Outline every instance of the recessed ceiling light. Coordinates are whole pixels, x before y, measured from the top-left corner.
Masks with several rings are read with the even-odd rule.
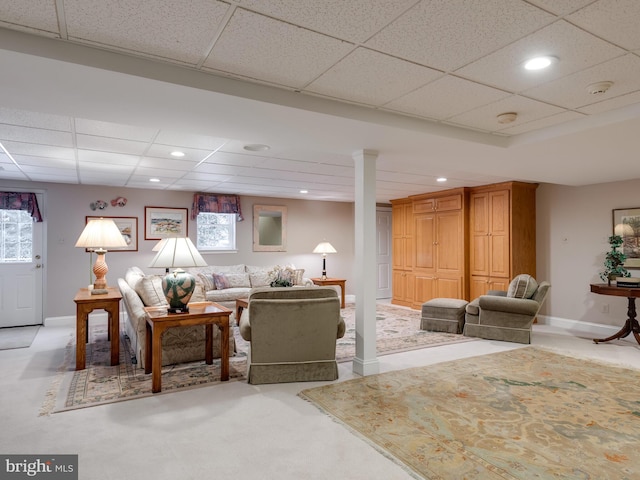
[[[440,177],[435,181],[440,182],[446,182],[447,180],[448,179],[444,177]]]
[[[497,115],[497,119],[498,123],[502,124],[506,124],[514,122],[517,118],[517,113],[515,112],[508,112]]]
[[[554,63],[558,61],[558,58],[553,56],[539,56],[541,57],[536,57],[529,60],[524,64],[524,68],[528,70],[539,70],[544,69],[548,67]]]
[[[302,194],[307,194],[308,192],[308,190],[305,190],[303,189],[298,192]]]
[[[178,157],[184,157],[185,155],[185,153],[181,151],[172,151],[171,154],[171,156]]]
[[[154,182],[155,183],[160,182],[160,179],[156,178],[150,178],[149,180],[150,182]]]
[[[243,147],[245,150],[250,151],[266,151],[270,149],[270,146],[262,144],[248,144]]]

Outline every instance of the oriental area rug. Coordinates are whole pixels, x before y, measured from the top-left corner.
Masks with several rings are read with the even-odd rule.
[[[121,337],[120,347],[120,366],[110,366],[110,347],[105,326],[90,327],[90,341],[87,345],[87,369],[75,372],[75,334],[71,335],[65,351],[65,358],[48,392],[40,413],[42,415],[155,395],[151,391],[151,375],[144,372],[139,364],[132,364],[133,350],[127,337]],[[376,314],[377,349],[379,355],[461,342],[478,340],[454,334],[420,331],[420,311],[378,303]],[[206,365],[203,361],[163,367],[162,376],[162,394],[220,383],[220,361],[215,359],[213,365]],[[340,311],[346,323],[346,335],[337,341],[336,357],[339,362],[351,361],[355,355],[355,309],[352,304]],[[248,344],[239,335],[238,328],[234,326],[234,336],[236,343],[236,355],[230,358],[230,380],[246,379]]]
[[[640,370],[622,368],[581,358],[574,358],[536,347],[526,347],[508,351],[365,377],[305,390],[299,394],[401,465],[416,478],[433,479],[596,479],[640,479],[640,464],[637,448],[640,443]]]

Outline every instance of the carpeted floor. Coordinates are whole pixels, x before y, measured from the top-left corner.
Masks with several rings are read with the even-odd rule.
[[[12,327],[0,328],[0,350],[14,349],[19,348],[28,348],[32,343],[41,325],[35,325],[33,326]]]
[[[151,375],[145,375],[142,369],[131,363],[132,351],[128,338],[121,338],[120,366],[109,366],[110,345],[107,340],[105,327],[92,327],[90,331],[90,342],[87,346],[87,369],[74,372],[75,358],[75,337],[71,337],[65,351],[65,358],[43,404],[41,415],[143,397],[151,396]],[[380,355],[426,347],[476,340],[459,335],[419,330],[421,312],[384,304],[379,304],[376,313],[377,348]],[[164,367],[162,375],[162,394],[216,383],[220,383],[220,361],[214,359],[214,364],[210,366],[201,361]],[[346,324],[346,335],[336,343],[336,359],[341,362],[351,361],[355,355],[355,310],[352,304],[341,311]],[[234,331],[237,352],[235,357],[230,358],[230,379],[244,379],[246,374],[248,343],[241,338],[236,327]]]
[[[366,377],[305,390],[300,395],[369,441],[381,451],[425,479],[455,478],[460,479],[625,479],[640,478],[640,464],[637,457],[637,447],[640,443],[640,370],[626,369],[579,358],[573,358],[535,347],[528,347],[509,351]]]

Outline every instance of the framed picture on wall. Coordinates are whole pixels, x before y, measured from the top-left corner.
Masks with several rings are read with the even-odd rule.
[[[145,207],[145,240],[160,240],[164,238],[175,237],[184,237],[188,236],[188,209],[186,208]]]
[[[624,268],[640,268],[640,208],[632,208],[628,209],[613,209],[613,231],[615,235],[620,235],[623,240],[621,250],[627,257],[624,264]]]
[[[138,217],[121,217],[99,216],[86,216],[86,223],[93,219],[105,218],[112,219],[119,229],[128,247],[124,247],[111,250],[114,251],[138,251]]]

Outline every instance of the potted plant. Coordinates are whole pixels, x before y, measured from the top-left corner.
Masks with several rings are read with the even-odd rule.
[[[605,260],[604,264],[605,270],[600,273],[600,278],[607,281],[608,285],[611,285],[611,280],[617,277],[630,277],[630,272],[623,266],[626,256],[622,251],[617,250],[623,243],[623,238],[619,235],[611,235],[608,239],[611,249],[605,256]]]

